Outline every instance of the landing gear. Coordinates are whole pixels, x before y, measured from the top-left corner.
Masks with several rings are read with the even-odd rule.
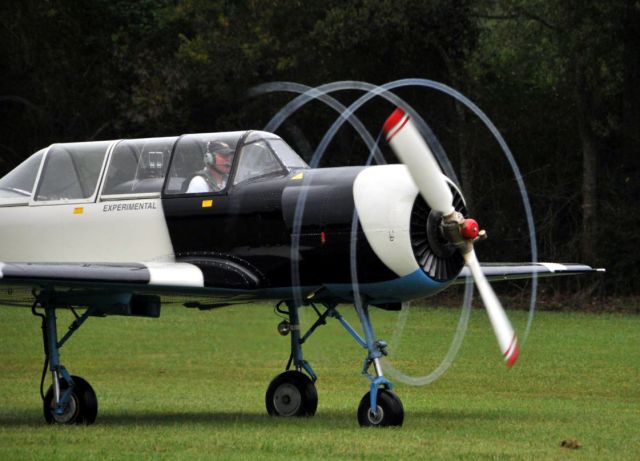
[[[369,427],[402,426],[404,418],[404,408],[398,396],[392,392],[393,386],[384,376],[380,359],[383,355],[387,355],[386,349],[387,345],[384,341],[376,339],[371,322],[367,304],[355,305],[365,336],[363,340],[351,327],[344,326],[352,335],[368,352],[362,373],[370,380],[370,391],[362,399],[359,405],[357,416],[359,425]],[[373,366],[373,375],[368,371]],[[341,320],[343,324],[347,321]]]
[[[289,319],[280,323],[278,327],[279,333],[284,336],[290,333],[291,339],[291,353],[285,371],[274,378],[267,389],[265,401],[268,414],[272,416],[289,417],[309,417],[314,415],[317,408],[318,398],[315,383],[317,377],[310,365],[303,357],[302,345],[318,326],[325,324],[326,313],[322,314],[316,309],[319,319],[303,337],[300,333],[298,307],[292,303],[286,302],[286,310],[281,307],[285,302],[280,302],[276,307],[277,312],[288,315]],[[296,370],[289,370],[293,364]]]
[[[360,426],[369,427],[401,426],[404,418],[404,409],[402,403],[396,394],[385,389],[379,389],[377,397],[376,412],[371,411],[371,393],[369,392],[363,397],[359,405],[357,415]]]
[[[318,399],[314,383],[317,378],[310,365],[303,357],[301,346],[317,327],[326,324],[326,317],[336,318],[358,343],[368,351],[362,372],[370,381],[370,390],[362,399],[358,408],[357,416],[359,425],[369,427],[402,426],[404,418],[404,408],[398,396],[392,392],[394,386],[384,377],[380,359],[386,352],[387,343],[376,339],[371,323],[367,305],[355,306],[365,335],[363,339],[337,310],[335,304],[325,305],[325,310],[321,313],[313,303],[309,303],[319,317],[305,335],[301,337],[298,313],[298,307],[290,303],[286,303],[288,310],[281,308],[283,301],[276,306],[277,313],[289,315],[289,320],[282,321],[278,326],[278,330],[281,335],[291,334],[291,355],[285,372],[277,376],[268,387],[265,400],[268,413],[272,416],[313,416],[316,411]],[[289,370],[293,363],[295,370]]]
[[[75,376],[70,376],[73,383],[73,388],[70,393],[65,405],[56,405],[55,392],[54,385],[50,386],[45,396],[43,403],[44,417],[47,423],[51,424],[55,423],[60,424],[92,424],[96,420],[98,403],[95,392],[88,382],[82,378]],[[68,388],[68,384],[63,380],[60,384],[60,391],[65,392]]]
[[[41,394],[43,401],[43,411],[45,421],[50,424],[91,424],[96,421],[98,405],[96,394],[90,384],[82,378],[77,376],[72,376],[60,362],[59,350],[63,345],[84,322],[91,313],[91,308],[87,309],[83,315],[79,316],[72,310],[77,319],[69,326],[68,331],[59,341],[57,337],[56,306],[52,293],[45,292],[38,294],[34,293],[36,300],[32,307],[32,313],[42,319],[42,329],[45,357],[45,363],[41,385]],[[43,386],[48,365],[52,378],[52,383],[47,392],[43,394]],[[44,315],[36,311],[38,305],[44,308]]]
[[[291,370],[283,373],[274,378],[267,389],[265,401],[268,414],[272,416],[293,417],[309,417],[314,415],[317,408],[318,398],[316,389],[314,383],[304,374],[298,371]]]

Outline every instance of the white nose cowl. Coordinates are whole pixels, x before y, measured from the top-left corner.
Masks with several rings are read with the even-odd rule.
[[[419,267],[413,252],[410,237],[410,222],[413,205],[418,194],[418,190],[406,166],[400,165],[391,165],[373,166],[365,169],[357,176],[353,186],[353,191],[356,208],[360,222],[368,242],[375,253],[382,262],[401,278],[416,271]]]

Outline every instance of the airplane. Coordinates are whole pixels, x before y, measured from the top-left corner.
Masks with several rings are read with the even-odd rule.
[[[435,294],[472,276],[482,297],[506,363],[511,367],[520,353],[516,335],[488,281],[585,273],[597,270],[582,264],[535,263],[521,264],[479,264],[472,245],[485,234],[468,215],[460,189],[445,175],[407,113],[397,108],[384,124],[387,140],[404,164],[323,168],[310,168],[282,138],[270,132],[253,130],[137,139],[54,144],[38,151],[0,180],[0,306],[29,306],[42,325],[45,360],[40,387],[45,422],[52,424],[93,424],[97,418],[98,400],[90,384],[63,366],[59,350],[90,317],[119,316],[159,317],[162,306],[178,301],[188,308],[208,310],[260,300],[273,300],[279,312],[289,317],[278,325],[279,333],[290,336],[291,352],[286,369],[271,381],[264,396],[268,415],[283,417],[313,416],[317,409],[316,375],[301,346],[329,318],[336,319],[366,352],[363,371],[370,384],[356,411],[361,427],[401,426],[405,408],[380,364],[388,344],[376,337],[369,315],[370,308],[398,310],[403,302]],[[338,311],[339,304],[355,304],[362,330],[360,334]],[[70,308],[76,317],[65,334],[58,332],[56,310]],[[318,318],[306,333],[300,330],[299,309],[311,306]],[[192,184],[212,183],[209,190],[193,190]],[[44,392],[47,369],[52,383]]]

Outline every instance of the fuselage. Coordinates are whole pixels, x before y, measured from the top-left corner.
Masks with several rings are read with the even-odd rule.
[[[444,273],[427,272],[424,251],[429,213],[403,165],[309,169],[279,138],[267,132],[239,132],[217,134],[188,135],[184,137],[74,144],[57,144],[36,154],[0,181],[0,188],[20,192],[0,199],[0,261],[11,262],[162,263],[185,262],[201,269],[205,287],[254,294],[258,297],[286,297],[293,287],[300,287],[305,295],[321,291],[334,298],[350,299],[356,290],[378,303],[391,303],[428,295],[445,288],[462,266]],[[226,189],[217,192],[185,193],[190,169],[197,170],[208,139],[221,137],[235,147],[235,158]],[[70,158],[69,171],[80,172],[77,180],[94,187],[56,186],[74,180],[65,177],[62,159]],[[15,187],[21,176],[13,173],[30,162],[34,183]],[[93,155],[93,161],[82,164],[83,155]]]

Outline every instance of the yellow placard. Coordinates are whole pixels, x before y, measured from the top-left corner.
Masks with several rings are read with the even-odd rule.
[[[202,208],[209,208],[213,206],[213,201],[212,199],[202,200]]]

